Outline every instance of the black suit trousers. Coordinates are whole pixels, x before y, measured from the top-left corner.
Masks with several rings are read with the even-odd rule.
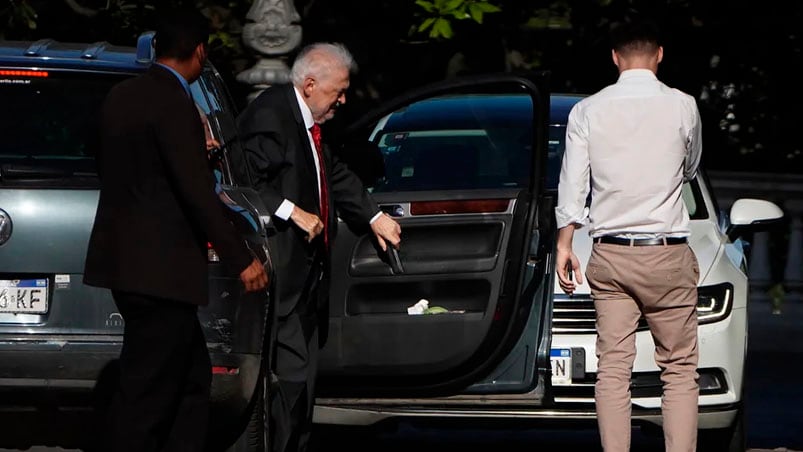
[[[109,426],[110,442],[106,450],[117,452],[202,452],[205,446],[208,423],[211,379],[211,363],[205,339],[197,315],[197,306],[187,303],[113,290],[114,300],[125,322],[124,341],[119,360],[120,374],[119,383],[110,407]]]
[[[315,382],[318,368],[320,317],[318,310],[318,301],[320,285],[323,274],[320,262],[315,262],[309,272],[297,302],[289,313],[278,316],[274,370],[277,380],[271,394],[270,407],[271,431],[273,435],[273,452],[303,452],[308,450],[311,436],[313,411],[315,398]],[[280,279],[277,284],[282,284]]]

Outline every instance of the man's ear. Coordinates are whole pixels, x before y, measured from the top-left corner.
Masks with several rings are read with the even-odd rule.
[[[616,51],[612,49],[611,51],[611,55],[613,63],[618,67],[619,67],[619,57]]]
[[[303,91],[304,95],[308,97],[311,96],[316,83],[315,79],[311,77],[306,77],[303,82]]]
[[[657,58],[657,63],[661,63],[661,62],[663,58],[664,51],[662,46],[660,46],[658,47]]]
[[[199,43],[196,47],[194,51],[195,54],[199,61],[203,62],[205,61],[206,53],[205,45],[203,43]]]

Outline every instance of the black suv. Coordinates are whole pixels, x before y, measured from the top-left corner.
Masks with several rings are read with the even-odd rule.
[[[109,291],[83,285],[84,258],[98,199],[98,182],[93,155],[98,109],[108,90],[116,83],[145,71],[153,61],[152,31],[139,36],[136,47],[122,47],[103,42],[88,44],[64,43],[51,40],[0,43],[0,94],[4,108],[0,109],[0,287],[0,409],[55,413],[100,415],[108,395],[122,341],[123,323]],[[207,338],[213,365],[211,437],[218,450],[263,450],[266,439],[264,410],[265,378],[268,360],[263,358],[271,310],[268,293],[244,294],[239,281],[224,274],[213,249],[209,248],[210,304],[198,312]],[[206,115],[222,150],[223,188],[230,201],[246,208],[245,221],[234,221],[252,249],[262,250],[267,265],[266,216],[256,193],[238,183],[230,156],[238,155],[233,104],[216,68],[207,65],[201,78],[191,86],[193,98]]]

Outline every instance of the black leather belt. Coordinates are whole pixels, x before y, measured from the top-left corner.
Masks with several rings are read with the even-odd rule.
[[[621,237],[609,236],[601,236],[593,239],[594,243],[600,243],[621,245],[630,246],[648,246],[671,245],[683,244],[687,243],[687,238],[683,237],[648,238],[640,239],[630,239]]]

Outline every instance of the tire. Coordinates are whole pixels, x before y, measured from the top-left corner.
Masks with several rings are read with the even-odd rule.
[[[265,396],[266,392],[266,380],[263,376],[257,385],[253,398],[249,406],[250,414],[244,429],[240,436],[225,452],[264,452],[269,450],[268,423],[267,405]]]
[[[737,415],[732,425],[724,429],[702,430],[698,431],[698,450],[708,452],[745,452],[747,447],[746,421],[744,408],[743,406],[738,409]]]

